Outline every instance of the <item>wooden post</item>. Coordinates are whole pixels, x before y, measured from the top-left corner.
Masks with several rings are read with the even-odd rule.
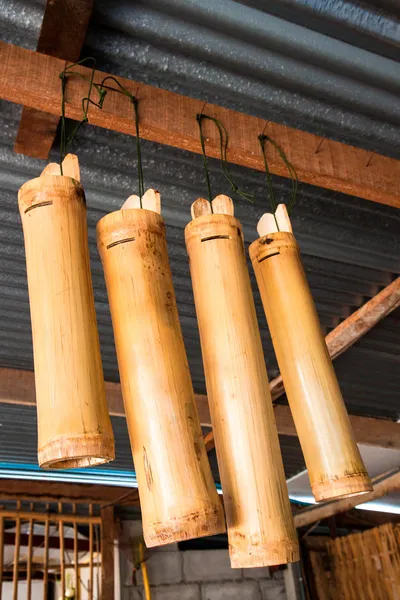
[[[33,548],[34,526],[34,519],[32,518],[29,522],[29,535],[28,546],[27,569],[27,600],[31,600],[32,592],[31,586],[32,578],[32,554]]]
[[[107,408],[90,270],[84,191],[77,180],[65,176],[45,175],[24,183],[19,192],[19,206],[24,232],[33,339],[38,419],[38,459],[41,467],[64,468],[91,466],[114,459],[114,440]]]
[[[98,597],[102,600],[114,600],[114,539],[115,535],[114,522],[114,506],[109,506],[101,509],[101,518],[102,516],[101,530],[101,595],[99,596],[99,590],[97,590]]]
[[[265,235],[254,242],[250,247],[250,254],[281,373],[310,478],[313,493],[317,501],[367,492],[373,488],[356,444],[339,386],[321,329],[317,313],[301,262],[299,250],[294,235],[286,230]]]
[[[4,521],[3,517],[0,517],[0,600],[2,600],[3,575],[4,557]]]
[[[164,222],[160,214],[151,210],[130,208],[111,213],[100,220],[97,227],[98,245],[104,269],[111,311],[124,402],[141,502],[145,543],[149,547],[223,532],[225,527],[222,507],[216,491],[203,441],[178,314],[167,250]]]
[[[61,595],[64,600],[66,587],[65,582],[65,559],[64,536],[64,527],[63,522],[64,521],[60,520],[59,525],[60,559],[60,573]],[[62,504],[60,501],[58,504],[58,513],[62,515]]]
[[[13,585],[12,600],[18,600],[18,590],[19,568],[19,563],[20,541],[21,520],[20,516],[17,516],[16,521],[15,542],[14,553],[13,576]]]
[[[43,600],[48,600],[48,576],[49,542],[49,530],[50,524],[49,520],[46,520],[45,523],[44,547],[43,570]],[[49,506],[47,503],[46,507],[46,511],[49,511]]]
[[[288,495],[261,341],[245,256],[241,224],[233,215],[233,207],[229,198],[219,196],[213,201],[214,215],[208,202],[202,199],[197,200],[192,207],[193,219],[185,229],[185,238],[189,259],[211,415],[224,497],[231,563],[234,568],[273,565],[299,560],[298,545]]]

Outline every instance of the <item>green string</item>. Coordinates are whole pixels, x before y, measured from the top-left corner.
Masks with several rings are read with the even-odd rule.
[[[209,172],[205,147],[205,140],[202,129],[202,121],[205,119],[212,121],[218,129],[220,141],[220,159],[223,172],[230,185],[232,191],[236,193],[247,201],[252,202],[254,197],[254,195],[242,191],[237,185],[230,172],[227,159],[227,151],[229,139],[227,130],[226,129],[222,122],[215,118],[201,113],[200,113],[195,116],[199,126],[200,135],[200,139],[202,150],[204,168],[210,204],[212,201],[212,196]]]
[[[110,76],[106,76],[100,84],[94,82],[94,78],[96,67],[96,62],[94,58],[87,58],[67,66],[60,75],[62,88],[61,113],[60,169],[62,176],[63,174],[62,163],[75,137],[77,132],[82,124],[88,122],[88,112],[90,104],[102,109],[107,92],[111,91],[125,95],[131,102],[133,106],[135,115],[135,124],[138,176],[138,182],[140,202],[140,206],[142,209],[142,198],[144,194],[144,181],[139,123],[138,102],[137,98],[128,90],[114,77]],[[65,96],[66,78],[71,75],[80,77],[89,83],[89,87],[88,96],[82,99],[82,111],[83,115],[82,119],[74,128],[71,134],[67,138],[66,133],[65,102]],[[92,61],[92,70],[89,78],[82,74],[71,69],[76,66],[84,63],[88,61]],[[98,94],[98,101],[96,102],[90,98],[94,87]],[[105,84],[109,80],[113,81],[118,87],[116,88]]]
[[[291,180],[291,193],[287,208],[289,216],[290,215],[296,200],[298,188],[298,179],[296,171],[294,167],[287,158],[282,148],[270,137],[264,134],[260,134],[258,137],[262,152],[264,163],[269,196],[272,213],[275,215],[277,205],[275,193],[272,182],[272,177],[269,168],[266,153],[266,142],[270,142],[272,145],[278,152],[288,170]]]

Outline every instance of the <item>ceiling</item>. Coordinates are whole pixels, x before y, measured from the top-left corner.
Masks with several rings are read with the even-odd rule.
[[[94,56],[100,69],[168,89],[372,150],[394,157],[400,158],[400,65],[397,58],[400,42],[400,8],[396,2],[357,2],[307,0],[271,2],[244,2],[200,0],[147,0],[132,2],[97,0],[82,56]],[[301,183],[292,221],[324,332],[330,330],[400,274],[400,212],[396,209]],[[33,370],[32,345],[22,230],[17,205],[17,190],[25,181],[40,174],[45,162],[12,153],[20,116],[20,108],[0,100],[0,299],[0,366]],[[117,208],[137,188],[134,139],[88,125],[80,130],[74,147],[81,164],[82,182],[86,190],[91,263],[105,379],[119,380],[106,291],[95,241],[95,225],[103,215]],[[195,391],[206,392],[183,230],[190,217],[190,204],[206,191],[200,156],[157,144],[143,141],[145,185],[161,190],[170,259],[185,343]],[[396,310],[334,363],[349,411],[354,414],[399,419],[400,309]],[[0,405],[0,464],[36,465],[36,415],[32,408]],[[45,3],[25,0],[0,0],[0,27],[2,40],[35,49]],[[256,238],[256,223],[266,209],[266,186],[262,173],[232,165],[232,171],[240,186],[256,194],[254,205],[234,197],[236,214],[243,224],[246,246]],[[117,460],[106,469],[132,472],[132,464],[124,419],[112,419],[117,442]],[[253,273],[249,264],[265,355],[270,379],[279,373]],[[281,436],[281,446],[288,478],[305,468],[297,439]],[[217,160],[210,160],[213,191],[230,193]],[[275,178],[279,199],[288,198],[288,180]],[[215,455],[211,453],[214,475],[218,479]],[[50,156],[58,159],[58,140]]]

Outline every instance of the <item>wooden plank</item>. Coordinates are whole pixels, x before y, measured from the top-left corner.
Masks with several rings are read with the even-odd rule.
[[[43,513],[35,512],[35,520],[42,522],[57,523],[65,523],[70,524],[75,522],[79,524],[90,524],[95,525],[101,523],[101,517],[89,515],[90,516],[73,515],[54,513]],[[23,520],[29,521],[32,517],[32,512],[27,511],[23,511],[19,509],[12,511],[13,510],[0,509],[0,517],[8,519],[16,519],[17,522]],[[20,534],[18,534],[18,542],[19,538]],[[17,540],[17,535],[15,539]]]
[[[375,478],[373,483],[374,487],[374,491],[364,494],[350,497],[317,505],[310,508],[303,509],[293,516],[296,528],[304,527],[313,523],[330,517],[339,513],[345,512],[361,504],[378,499],[388,494],[392,491],[400,489],[400,468],[393,473],[382,477]]]
[[[74,502],[86,504],[92,502],[96,504],[104,504],[113,503],[128,506],[138,506],[139,502],[138,491],[136,488],[132,488],[113,486],[87,484],[65,483],[50,481],[46,482],[40,481],[16,479],[0,479],[0,499],[26,499],[31,501],[35,500],[45,502],[55,502],[62,500],[65,502]]]
[[[359,443],[388,448],[400,449],[400,424],[390,420],[355,416],[350,414],[351,421],[356,437],[356,441]],[[0,402],[35,406],[36,402],[34,376],[33,372],[4,368],[0,368]],[[106,390],[110,413],[115,416],[125,417],[120,383],[106,382]],[[297,435],[289,407],[284,405],[274,407],[278,433],[284,435],[293,436]],[[95,501],[90,485],[80,489],[80,484],[57,484],[55,489],[64,491],[57,496],[72,500],[79,500],[79,494],[91,501]],[[206,427],[211,427],[211,419],[206,395],[196,394],[196,401],[201,424]],[[97,498],[101,498],[101,494],[107,495],[104,502],[112,496],[110,501],[129,492],[128,488],[109,488],[105,486],[96,486],[98,491]],[[29,482],[28,486],[25,481],[26,494],[33,496],[44,488],[40,482]],[[0,479],[0,496],[6,494],[11,496],[18,482],[14,480],[7,481],[7,486],[3,487]],[[131,505],[138,501],[137,490],[132,490],[132,496],[128,501]],[[207,445],[210,450],[213,446],[213,438],[211,431],[207,436]],[[33,486],[35,491],[29,492]]]
[[[79,58],[92,12],[94,0],[47,0],[37,47],[38,52],[72,62],[76,62]],[[24,106],[14,149],[15,152],[43,159],[47,158],[55,137],[59,120],[59,116]]]
[[[380,321],[394,310],[400,305],[400,276],[380,292],[352,314],[327,335],[325,339],[331,358],[334,359],[347,350]],[[284,392],[284,384],[280,375],[270,382],[270,388],[273,401],[280,397]]]
[[[101,509],[101,516],[102,520],[101,529],[101,557],[102,562],[101,577],[101,600],[114,600],[114,539],[115,535],[114,524],[114,506],[109,506]]]
[[[295,167],[300,181],[396,207],[400,207],[400,192],[398,184],[400,177],[400,161],[376,154],[371,158],[370,152],[327,139],[322,142],[320,137],[278,124],[213,105],[206,104],[206,114],[220,119],[228,129],[230,142],[228,156],[229,162],[264,171],[264,166],[257,138],[264,129],[284,150],[289,160]],[[0,98],[59,116],[61,103],[61,95],[59,74],[64,70],[64,61],[1,42],[0,47],[0,57],[2,68],[0,75]],[[204,102],[161,89],[121,78],[117,78],[128,90],[137,96],[140,102],[140,130],[142,138],[198,153],[202,152],[195,115],[203,110]],[[102,110],[91,105],[88,120],[93,124],[130,135],[135,135],[133,109],[123,95],[110,93],[106,99]],[[87,93],[87,83],[80,78],[74,77],[67,82],[66,105],[66,117],[79,120],[82,116],[81,100]],[[209,157],[220,157],[218,133],[211,122],[204,122],[204,133],[207,140],[206,147]],[[287,177],[287,171],[275,149],[268,148],[270,172]],[[98,83],[106,74],[98,72],[95,79]],[[89,76],[90,69],[79,68],[80,73]]]

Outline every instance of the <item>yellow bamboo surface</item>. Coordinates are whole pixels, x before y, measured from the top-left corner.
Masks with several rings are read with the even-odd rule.
[[[19,206],[24,232],[32,327],[38,419],[38,460],[41,467],[64,468],[90,466],[110,461],[114,458],[114,440],[106,400],[90,270],[86,217],[86,207],[83,189],[77,181],[69,177],[46,175],[24,183],[19,192]]]
[[[370,491],[372,486],[356,444],[339,386],[321,329],[318,317],[301,261],[298,246],[292,233],[282,231],[263,236],[250,245],[250,253],[279,366],[308,471],[314,497],[319,501]]]
[[[149,547],[225,531],[223,511],[213,480],[203,441],[178,314],[167,251],[164,221],[158,213],[141,208],[120,210],[105,216],[98,224],[97,230],[99,251],[102,259],[110,304],[124,403],[140,494],[145,543]]]
[[[205,200],[198,200],[192,207],[193,220],[186,226],[185,235],[201,342],[203,360],[217,455],[223,490],[229,542],[229,549],[232,567],[253,567],[280,564],[299,560],[298,546],[288,495],[261,341],[245,256],[241,223],[230,214],[211,214]],[[233,204],[221,202],[221,195],[213,203],[214,210],[230,212]]]

